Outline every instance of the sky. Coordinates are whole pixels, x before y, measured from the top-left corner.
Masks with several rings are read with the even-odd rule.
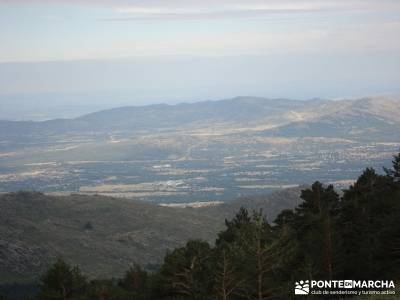
[[[224,98],[245,95],[294,99],[356,97],[369,95],[400,94],[400,1],[394,0],[140,0],[0,0],[0,110],[0,117],[13,110],[16,119],[22,110],[31,106],[40,109],[56,104],[67,111],[69,107],[84,107],[88,110],[129,104],[138,105],[163,102],[172,103]]]

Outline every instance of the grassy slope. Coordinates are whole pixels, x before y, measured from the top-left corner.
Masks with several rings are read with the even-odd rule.
[[[0,282],[27,281],[37,277],[57,256],[61,256],[72,263],[80,265],[84,272],[93,278],[118,276],[127,269],[130,263],[137,262],[144,265],[160,262],[164,256],[166,251],[184,244],[189,239],[202,239],[213,242],[217,234],[224,226],[224,219],[232,217],[241,205],[254,209],[264,208],[272,219],[281,209],[294,206],[298,200],[298,190],[294,189],[263,197],[256,197],[253,202],[249,199],[238,200],[224,206],[200,209],[160,207],[156,205],[127,199],[115,199],[111,197],[75,195],[59,197],[49,196],[38,193],[27,193],[7,194],[0,196],[0,266]],[[92,226],[85,226],[89,221]]]
[[[64,256],[67,260],[80,265],[87,274],[94,277],[117,275],[127,269],[129,263],[136,262],[157,263],[164,255],[166,250],[181,245],[190,238],[197,238],[213,240],[215,233],[222,228],[223,220],[217,220],[204,215],[200,216],[192,212],[146,204],[130,200],[118,199],[96,196],[84,196],[76,195],[65,197],[53,197],[37,194],[33,196],[22,195],[19,197],[15,195],[5,195],[0,198],[0,266],[0,281],[34,277],[45,268],[56,256]],[[91,223],[93,228],[88,230],[84,227],[87,222]]]

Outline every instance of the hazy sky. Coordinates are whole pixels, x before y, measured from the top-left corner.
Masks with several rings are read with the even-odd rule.
[[[143,103],[167,101],[188,101],[244,95],[302,98],[355,96],[373,94],[400,93],[400,0],[231,0],[41,0],[0,0],[0,101],[18,103],[18,95],[46,95],[46,101],[64,98],[68,102]]]

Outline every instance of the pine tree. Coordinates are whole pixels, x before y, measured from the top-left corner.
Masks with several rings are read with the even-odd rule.
[[[184,299],[188,299],[199,300],[208,299],[210,291],[214,291],[213,284],[213,271],[214,267],[212,250],[207,242],[196,240],[192,240],[187,243],[185,247],[176,249],[165,257],[161,272],[162,279],[164,286],[164,293],[167,295],[176,296],[180,296]]]
[[[392,165],[392,169],[390,169],[384,168],[385,173],[395,182],[398,183],[400,183],[400,151],[399,154],[393,157]]]
[[[125,300],[132,299],[132,295],[127,291],[120,287],[114,279],[108,280],[94,280],[90,282],[86,293],[83,299],[88,300]]]
[[[304,272],[303,268],[304,262],[303,263],[304,257],[303,250],[300,245],[297,229],[294,223],[295,217],[294,211],[288,209],[282,211],[277,217],[274,223],[276,224],[273,228],[276,238],[272,245],[272,252],[274,263],[275,284],[276,288],[273,294],[275,299],[290,299],[293,295],[292,291],[294,282],[298,280],[308,278],[303,274],[307,274],[310,272]]]
[[[85,275],[84,277],[78,267],[72,267],[66,263],[63,259],[59,258],[53,266],[41,277],[39,295],[38,299],[43,300],[57,300],[78,299],[82,299],[87,286],[87,281]]]
[[[216,249],[215,278],[215,282],[216,300],[226,300],[231,299],[234,293],[241,283],[242,280],[238,278],[238,272],[237,268],[235,264],[234,255],[234,249],[232,249],[231,245],[225,245]]]
[[[272,257],[270,249],[271,243],[273,239],[272,233],[272,229],[261,212],[254,212],[251,217],[246,209],[241,208],[234,218],[230,221],[226,221],[227,229],[220,233],[216,243],[218,248],[227,245],[234,251],[234,259],[236,267],[236,277],[241,279],[235,286],[234,295],[250,299],[255,299],[260,300],[269,299],[272,292],[271,279]]]
[[[392,243],[399,237],[400,231],[399,223],[400,213],[400,195],[398,187],[394,186],[391,178],[377,174],[373,169],[367,168],[354,184],[344,191],[341,204],[338,229],[341,239],[341,246],[343,250],[343,259],[346,263],[344,269],[343,276],[373,279],[395,271],[396,266]]]
[[[146,299],[149,293],[149,277],[147,272],[141,268],[138,264],[133,264],[135,265],[131,266],[124,276],[119,282],[119,286],[130,293],[131,298],[138,299]]]
[[[333,217],[337,214],[339,202],[339,197],[332,185],[325,187],[319,182],[315,182],[310,189],[302,190],[301,198],[305,201],[296,208],[295,212],[294,225],[297,229],[299,241],[304,252],[304,261],[306,270],[309,278],[316,277],[331,279],[333,276],[334,269],[333,262],[333,230]]]

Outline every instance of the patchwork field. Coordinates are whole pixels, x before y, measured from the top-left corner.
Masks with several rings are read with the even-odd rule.
[[[6,123],[12,129],[0,131],[0,192],[23,190],[35,190],[59,194],[80,193],[132,198],[162,203],[184,203],[200,201],[225,201],[245,195],[258,194],[309,183],[318,180],[334,184],[339,188],[347,187],[366,165],[380,170],[390,163],[391,157],[398,149],[400,138],[400,123],[393,116],[396,109],[400,112],[400,105],[398,101],[364,99],[341,102],[276,100],[256,99],[251,98],[173,106],[158,107],[130,108],[101,112],[59,123],[38,122],[26,124],[22,122]],[[375,101],[386,104],[382,113],[376,106]],[[319,129],[328,126],[332,130],[325,130],[322,134]],[[367,128],[362,120],[369,119]],[[386,110],[391,110],[385,120]],[[345,107],[346,111],[339,110],[340,106]]]

